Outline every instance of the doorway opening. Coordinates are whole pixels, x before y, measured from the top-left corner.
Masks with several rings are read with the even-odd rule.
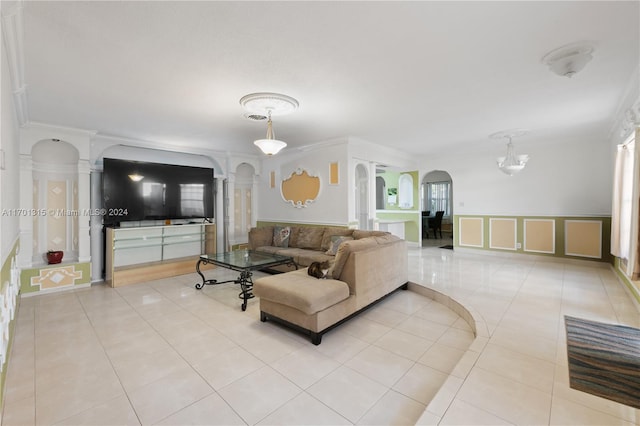
[[[421,210],[422,219],[421,223],[422,233],[422,247],[437,247],[449,249],[453,249],[454,243],[453,210],[453,184],[451,176],[445,171],[435,170],[426,174],[421,181]]]

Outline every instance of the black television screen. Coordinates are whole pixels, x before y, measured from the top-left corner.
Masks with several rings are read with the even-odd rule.
[[[103,220],[105,224],[115,224],[125,221],[203,218],[214,218],[214,173],[213,168],[173,165],[117,159],[105,158],[102,178],[103,198],[105,213]]]

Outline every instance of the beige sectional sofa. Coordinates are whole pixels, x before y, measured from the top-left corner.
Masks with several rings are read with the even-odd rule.
[[[354,230],[343,227],[321,226],[268,226],[253,228],[249,231],[248,244],[251,250],[284,255],[292,257],[299,267],[306,267],[315,261],[331,261],[336,257],[326,253],[332,246],[332,241],[339,237],[353,237]],[[278,238],[276,237],[281,229],[288,229],[289,234],[288,241],[276,245]],[[357,231],[363,232],[359,237],[378,235],[384,235],[384,232],[376,231]]]
[[[314,261],[330,260],[332,265],[327,279],[319,279],[309,276],[306,268],[260,278],[254,281],[253,292],[260,300],[261,321],[273,320],[308,334],[315,345],[321,343],[322,335],[399,288],[407,289],[408,275],[408,255],[406,241],[385,232],[351,230],[340,228],[343,236],[353,238],[339,241],[335,256],[328,254],[321,249],[290,247],[291,251],[278,250],[273,252],[292,256],[303,267]],[[263,245],[256,245],[257,239],[250,240],[251,248],[255,250],[273,250],[273,246]],[[294,238],[294,245],[300,245]],[[262,231],[265,235],[269,231]]]

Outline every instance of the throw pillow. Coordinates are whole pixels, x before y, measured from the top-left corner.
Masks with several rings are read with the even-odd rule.
[[[337,252],[339,247],[342,242],[350,240],[353,240],[353,237],[347,236],[332,236],[331,241],[331,246],[326,252],[327,255],[330,255],[335,256]]]
[[[289,239],[291,231],[290,227],[285,227],[275,226],[273,232],[273,246],[278,247],[287,248],[289,244]]]

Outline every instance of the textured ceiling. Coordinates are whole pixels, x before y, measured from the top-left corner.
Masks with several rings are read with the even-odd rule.
[[[263,91],[280,92],[297,98],[301,107],[292,115],[274,118],[275,134],[294,148],[338,137],[351,136],[405,150],[414,155],[427,155],[449,147],[460,148],[488,140],[488,134],[511,128],[528,128],[537,138],[608,137],[622,98],[639,64],[639,2],[563,2],[311,2],[88,2],[24,1],[24,78],[27,90],[29,120],[96,131],[102,134],[185,146],[256,153],[251,141],[266,134],[266,123],[246,120],[238,101],[245,94]],[[547,52],[575,41],[591,41],[595,46],[594,59],[572,79],[556,76],[540,61]]]

